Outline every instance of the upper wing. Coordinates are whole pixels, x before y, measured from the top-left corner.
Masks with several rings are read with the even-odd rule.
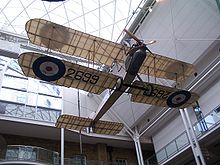
[[[57,51],[68,54],[81,57],[83,58],[110,66],[111,66],[113,62],[117,61],[122,62],[125,54],[125,49],[129,49],[120,44],[116,43],[85,33],[69,28],[54,23],[46,20],[40,19],[30,19],[26,24],[25,28],[27,32],[29,38],[32,43],[41,46]]]
[[[85,128],[90,128],[90,125],[91,127],[93,121],[92,119],[76,116],[64,114],[64,115],[59,116],[59,117],[56,123],[56,127],[61,128],[76,130],[81,130]],[[92,130],[93,133],[101,134],[114,135],[118,134],[123,128],[123,124],[121,123],[116,122],[104,121],[99,120],[93,125]]]
[[[32,43],[41,46],[57,51],[68,54],[76,56],[96,62],[111,66],[113,62],[123,62],[125,57],[125,53],[131,48],[129,48],[117,43],[110,41],[85,33],[60,25],[54,23],[46,20],[40,19],[30,19],[26,24],[26,30],[29,38]],[[156,54],[152,55],[149,52],[142,66],[139,71],[140,73],[148,75],[167,79],[176,80],[180,81],[193,74],[194,70],[193,65],[180,61]]]
[[[29,77],[41,79],[46,81],[50,81],[58,85],[76,88],[97,94],[101,94],[104,90],[108,88],[112,89],[114,88],[119,77],[112,74],[99,71],[98,70],[83,66],[73,63],[47,56],[38,53],[32,52],[28,52],[20,55],[18,60],[21,67],[25,75]]]
[[[153,55],[149,53],[148,52],[145,60],[139,71],[140,73],[145,74],[151,76],[167,79],[178,81],[184,80],[186,78],[190,76],[194,73],[195,73],[195,69],[193,65],[188,63],[170,58],[156,54],[154,53]]]
[[[185,91],[174,88],[156,84],[149,83],[145,82],[145,83],[139,81],[135,81],[132,85],[133,87],[130,88],[128,92],[132,94],[131,101],[135,102],[149,104],[164,107],[169,107],[168,103],[167,105],[168,99],[172,106],[174,106],[179,108],[183,108],[191,106],[194,103],[199,99],[199,97],[196,93],[192,93],[191,91],[190,95],[192,96],[187,95],[190,93],[188,91]],[[188,97],[190,97],[189,100],[188,99],[187,101]]]

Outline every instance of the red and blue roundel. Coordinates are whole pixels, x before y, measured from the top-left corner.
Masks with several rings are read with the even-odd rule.
[[[34,74],[39,78],[45,81],[55,81],[59,79],[64,75],[66,70],[65,66],[61,60],[51,57],[47,56],[43,56],[38,58],[33,62],[32,66]]]
[[[176,108],[181,106],[185,104],[191,97],[191,93],[188,91],[180,90],[182,91],[178,91],[173,93],[168,97],[167,101],[167,105],[172,108]]]

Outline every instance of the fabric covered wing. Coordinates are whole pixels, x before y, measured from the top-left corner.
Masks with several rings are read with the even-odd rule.
[[[123,128],[123,124],[121,123],[106,121],[98,120],[94,125],[92,128],[92,131],[95,133],[100,134],[115,135],[119,133]]]
[[[118,76],[100,71],[73,63],[66,61],[43,55],[33,52],[28,52],[20,55],[19,58],[19,64],[23,71],[26,76],[43,80],[51,82],[58,85],[80,89],[85,91],[97,94],[101,94],[106,88],[112,89],[115,87]]]
[[[153,55],[149,53],[148,52],[145,60],[139,71],[141,74],[145,74],[150,76],[173,80],[177,81],[181,81],[185,79],[190,76],[191,76],[195,73],[195,69],[193,65],[188,63],[170,58],[156,54],[154,53]]]
[[[74,130],[82,130],[85,128],[91,128],[91,127],[93,120],[88,118],[76,116],[64,114],[60,116],[59,117],[56,123],[56,127],[58,128],[62,128]],[[93,126],[91,131],[94,133],[98,134],[115,135],[119,133],[123,128],[123,124],[122,123],[106,121],[98,120]]]
[[[110,41],[85,33],[60,25],[54,23],[46,20],[40,19],[30,19],[26,24],[26,30],[29,38],[32,43],[40,46],[71,55],[77,56],[86,59],[99,63],[111,66],[113,62],[122,62],[125,54],[125,49],[129,49],[120,44]]]
[[[168,107],[167,102],[167,100],[171,94],[172,94],[179,91],[184,91],[174,88],[161,85],[149,83],[145,82],[145,83],[139,81],[135,81],[132,85],[134,87],[132,87],[127,91],[132,94],[131,99],[132,102],[136,102],[141,103],[154,105],[164,107]],[[191,96],[189,100],[178,108],[183,108],[191,106],[194,103],[199,99],[199,96],[196,94],[191,92]]]
[[[59,117],[55,125],[56,125],[57,128],[62,128],[76,130],[80,131],[81,130],[87,127],[89,127],[92,121],[92,119],[88,118],[81,117],[70,115],[64,114],[60,116]]]

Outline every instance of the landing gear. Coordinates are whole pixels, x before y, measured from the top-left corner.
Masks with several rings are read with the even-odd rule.
[[[123,80],[120,76],[120,79],[119,77],[116,83],[116,89],[119,90],[120,90],[121,86],[122,88],[123,83]]]
[[[143,95],[148,96],[152,96],[153,86],[150,84],[144,84],[145,92],[144,90]]]

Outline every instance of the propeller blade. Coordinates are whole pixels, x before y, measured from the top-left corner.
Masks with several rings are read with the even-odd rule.
[[[124,29],[125,32],[132,38],[140,45],[142,45],[143,44],[140,39],[138,39],[135,35],[128,31],[129,30]]]
[[[156,40],[152,40],[146,43],[144,44],[146,45],[150,45],[156,43]]]
[[[141,45],[145,45],[146,49],[153,55],[153,54],[147,47],[144,43],[133,34],[127,30],[125,29],[123,30],[132,38],[141,46]]]

